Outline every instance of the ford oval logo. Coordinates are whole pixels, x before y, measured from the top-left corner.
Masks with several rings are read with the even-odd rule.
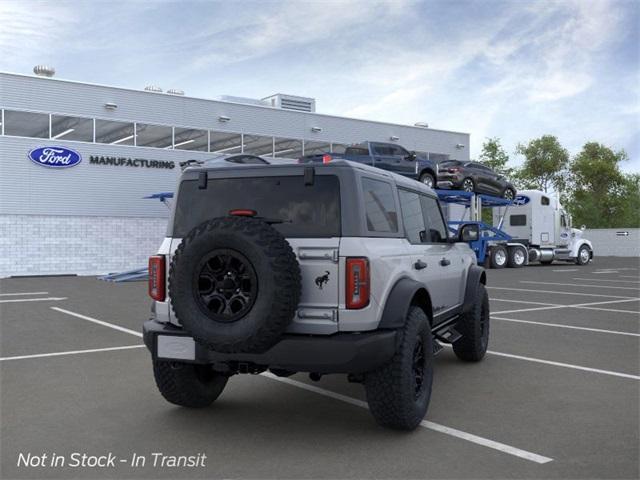
[[[80,163],[82,159],[81,155],[75,151],[67,148],[55,146],[57,147],[42,147],[31,150],[28,154],[30,160],[39,165],[52,168],[67,168],[72,167]]]
[[[524,195],[517,195],[513,202],[514,205],[519,206],[525,205],[529,203],[530,199],[528,196]]]

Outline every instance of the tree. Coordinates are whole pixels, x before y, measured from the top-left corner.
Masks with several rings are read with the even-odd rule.
[[[626,153],[622,150],[615,152],[608,147],[596,142],[590,142],[585,144],[579,154],[574,157],[569,168],[569,197],[567,203],[568,209],[572,213],[576,225],[584,224],[592,228],[635,227],[640,226],[640,196],[640,175],[625,175],[621,172],[619,163],[628,159]]]
[[[509,161],[509,156],[502,146],[499,138],[494,137],[492,138],[487,138],[482,147],[482,151],[479,157],[479,161],[483,164],[497,172],[507,176],[509,176],[514,170],[506,165]]]
[[[552,187],[557,191],[563,191],[566,181],[566,169],[569,162],[569,154],[567,150],[563,148],[556,137],[551,135],[543,135],[542,137],[531,140],[526,144],[518,144],[516,152],[525,156],[525,161],[522,167],[517,173],[518,183],[526,187],[533,187],[548,192]]]

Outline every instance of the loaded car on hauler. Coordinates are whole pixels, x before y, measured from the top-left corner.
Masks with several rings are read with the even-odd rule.
[[[486,276],[466,242],[478,236],[477,225],[461,226],[458,237],[450,238],[435,192],[423,184],[389,172],[348,161],[336,161],[324,165],[238,165],[219,169],[206,164],[189,166],[182,173],[165,240],[149,264],[149,293],[154,300],[151,319],[143,325],[144,340],[152,355],[154,376],[161,394],[171,403],[188,407],[208,407],[220,394],[233,374],[270,372],[280,377],[308,371],[313,380],[326,373],[346,373],[351,381],[364,383],[371,412],[380,424],[397,429],[414,429],[426,414],[431,392],[434,354],[442,347],[438,342],[451,343],[456,356],[467,361],[480,361],[486,352],[489,332],[489,303],[485,286]]]

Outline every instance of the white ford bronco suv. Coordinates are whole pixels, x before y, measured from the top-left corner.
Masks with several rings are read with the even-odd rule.
[[[154,300],[151,319],[144,324],[144,342],[152,354],[154,375],[161,394],[171,403],[187,407],[208,407],[220,394],[233,374],[270,372],[280,377],[308,371],[313,381],[328,373],[346,373],[350,381],[363,383],[371,413],[382,426],[408,430],[417,427],[427,411],[432,387],[433,357],[442,347],[440,343],[450,343],[459,359],[479,362],[486,352],[489,332],[489,302],[485,288],[486,276],[466,242],[478,237],[477,225],[461,226],[458,237],[451,239],[435,193],[420,182],[369,166],[340,160],[323,165],[238,165],[227,168],[200,165],[188,166],[181,175],[166,239],[149,263],[149,293]]]

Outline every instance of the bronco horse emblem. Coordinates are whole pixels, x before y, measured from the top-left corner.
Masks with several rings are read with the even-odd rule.
[[[320,290],[322,290],[324,285],[328,283],[329,279],[330,272],[325,270],[325,274],[317,277],[315,280],[315,283]]]

